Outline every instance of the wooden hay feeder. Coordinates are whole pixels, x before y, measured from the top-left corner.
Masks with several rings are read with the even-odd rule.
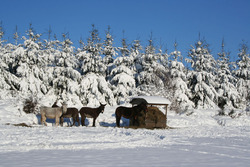
[[[142,111],[138,119],[137,124],[138,127],[142,127],[151,129],[158,128],[166,128],[167,122],[167,108],[170,103],[171,105],[171,102],[167,99],[162,97],[156,96],[139,96],[132,98],[132,99],[130,103],[134,106],[139,104],[142,102],[146,102],[148,107],[148,111],[146,114]],[[155,106],[164,106],[165,108],[165,114],[158,108]]]

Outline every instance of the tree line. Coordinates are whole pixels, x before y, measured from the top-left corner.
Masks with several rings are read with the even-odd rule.
[[[240,46],[237,62],[231,62],[229,58],[229,53],[225,51],[224,41],[222,43],[221,50],[218,54],[218,59],[214,58],[205,40],[198,40],[189,50],[188,55],[184,56],[178,49],[178,43],[174,43],[175,48],[172,52],[162,51],[159,47],[155,46],[152,37],[148,40],[148,44],[143,47],[140,40],[133,40],[129,46],[125,38],[122,39],[121,46],[117,47],[114,46],[114,40],[109,27],[105,33],[105,38],[102,40],[99,35],[99,31],[93,25],[86,42],[79,41],[80,46],[78,48],[74,47],[73,43],[66,34],[62,34],[63,40],[59,40],[55,37],[51,40],[51,31],[49,30],[48,39],[42,39],[41,34],[35,33],[34,29],[31,24],[25,35],[20,38],[16,31],[13,36],[15,40],[14,44],[4,40],[4,32],[2,26],[0,26],[0,90],[13,95],[20,94],[25,97],[32,95],[41,98],[47,97],[52,95],[74,103],[89,104],[97,104],[106,102],[111,105],[120,104],[128,102],[130,97],[140,95],[158,95],[170,98],[172,102],[171,107],[177,110],[182,110],[192,108],[244,108],[249,105],[249,91],[250,79],[249,75],[250,67],[248,48],[245,42]],[[191,69],[187,68],[187,64],[191,65]]]

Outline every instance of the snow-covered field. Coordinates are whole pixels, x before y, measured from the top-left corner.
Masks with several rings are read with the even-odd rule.
[[[234,113],[235,119],[228,116],[218,116],[218,111],[214,110],[195,110],[182,114],[177,114],[172,111],[168,111],[168,126],[173,127],[169,129],[158,129],[154,130],[118,128],[115,127],[115,117],[114,113],[117,106],[107,106],[104,113],[99,116],[96,123],[97,127],[91,127],[93,121],[88,118],[88,127],[67,127],[71,120],[65,120],[64,127],[55,127],[52,119],[47,127],[39,125],[39,117],[32,114],[26,114],[21,110],[22,104],[13,98],[12,100],[0,100],[0,166],[145,166],[220,166],[248,166],[250,163],[250,116],[249,112],[243,111],[237,111]],[[20,123],[25,123],[33,127],[13,126]],[[128,121],[124,119],[122,125],[127,125]]]

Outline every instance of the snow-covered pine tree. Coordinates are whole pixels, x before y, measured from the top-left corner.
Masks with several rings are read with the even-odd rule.
[[[118,47],[119,52],[120,50],[121,56],[123,56],[124,57],[129,55],[130,53],[130,51],[127,44],[126,39],[124,36],[125,31],[123,30],[122,46],[123,47]]]
[[[153,44],[152,36],[152,34],[148,45],[145,49],[145,53],[141,54],[138,54],[136,58],[137,68],[137,72],[136,79],[137,87],[143,94],[156,95],[160,93],[158,92],[161,92],[160,88],[164,88],[164,84],[160,77],[157,75],[156,71],[159,69],[164,69],[158,61],[158,59],[157,55],[155,51],[156,50]]]
[[[4,44],[4,42],[5,42],[7,41],[3,40],[4,32],[2,22],[1,20],[0,25],[0,60],[2,61],[1,64],[0,68],[3,68],[8,69],[7,60],[8,62],[8,57],[4,57],[5,55],[4,53],[6,52],[6,48]]]
[[[11,89],[10,85],[6,82],[6,78],[7,80],[9,76],[7,73],[6,69],[5,69],[7,66],[3,61],[1,57],[2,57],[2,50],[3,50],[0,46],[0,79],[1,77],[0,84],[0,90],[3,91],[7,91]],[[2,96],[0,96],[0,99],[2,99]]]
[[[43,80],[46,84],[47,90],[52,90],[53,88],[53,80],[55,79],[54,72],[55,69],[57,65],[55,64],[57,63],[56,58],[60,56],[61,55],[60,46],[59,48],[60,42],[60,41],[55,38],[54,40],[50,38],[52,37],[52,31],[50,26],[47,33],[48,34],[48,38],[43,40],[43,47],[41,51],[40,50],[43,59],[45,63],[43,68],[44,70]],[[53,92],[56,92],[55,88],[54,89],[55,91]]]
[[[3,40],[4,33],[2,21],[0,23],[0,46],[2,47],[4,41]]]
[[[43,50],[42,54],[47,65],[47,66],[52,67],[56,66],[56,57],[59,57],[60,53],[61,55],[59,45],[60,45],[60,41],[56,39],[52,40],[51,37],[51,35],[52,31],[50,26],[47,33],[48,33],[48,39],[46,39],[43,41],[44,45],[43,46]]]
[[[179,110],[194,108],[194,103],[190,100],[192,96],[190,91],[186,83],[187,80],[185,72],[185,67],[181,61],[182,60],[182,56],[181,52],[177,50],[177,47],[178,45],[175,41],[174,48],[175,46],[175,51],[174,51],[169,54],[172,56],[172,60],[170,62],[170,66],[171,86],[169,86],[173,89],[168,91],[173,91],[172,94],[173,96],[171,102],[171,108],[177,110],[175,111],[180,112]]]
[[[230,69],[229,54],[229,52],[225,52],[224,48],[225,44],[223,39],[222,44],[222,49],[220,53],[218,53],[219,58],[218,56],[217,64],[218,68],[217,73],[217,78],[218,87],[216,88],[219,96],[218,101],[218,106],[223,109],[226,108],[239,107],[240,97],[238,92],[234,84],[236,80],[233,76]]]
[[[169,67],[169,59],[170,55],[168,53],[168,49],[165,49],[165,51],[162,50],[162,46],[161,45],[159,51],[158,49],[157,57],[160,59],[158,60],[160,64],[164,67],[166,68],[164,69],[168,69]]]
[[[134,40],[132,43],[132,45],[130,49],[131,49],[130,51],[130,55],[132,56],[135,61],[135,66],[137,71],[142,71],[142,67],[140,62],[141,56],[142,47],[140,43],[140,40]]]
[[[18,32],[18,27],[16,25],[15,34],[14,32],[13,37],[15,41],[15,45],[18,45],[18,43],[20,36]]]
[[[48,92],[47,88],[44,84],[43,80],[44,72],[43,67],[46,66],[43,58],[41,54],[41,50],[42,46],[40,42],[39,43],[40,34],[36,34],[32,26],[32,24],[31,23],[29,29],[27,32],[28,39],[24,36],[23,38],[24,42],[23,46],[19,45],[13,52],[13,54],[15,57],[14,71],[16,72],[15,75],[20,78],[20,90],[23,96],[29,96],[29,94],[31,94],[39,96]]]
[[[2,45],[2,47],[0,47],[0,62],[1,66],[0,73],[2,79],[0,82],[1,82],[0,87],[4,88],[3,89],[3,90],[7,90],[7,93],[10,93],[15,94],[20,89],[20,85],[19,82],[20,82],[19,78],[15,76],[12,69],[12,65],[15,60],[14,56],[13,55],[13,49],[14,51],[16,47],[17,46],[10,43],[9,43],[5,45]]]
[[[76,49],[76,54],[75,52],[77,61],[78,68],[77,66],[78,71],[82,74],[81,75],[87,74],[83,71],[84,69],[84,68],[86,60],[85,60],[88,54],[86,48],[85,44],[81,38],[79,41],[79,43],[80,47]]]
[[[239,51],[240,51],[238,55],[238,59],[236,63],[238,68],[234,72],[238,80],[236,84],[237,89],[240,94],[242,101],[243,106],[249,105],[250,97],[250,57],[248,51],[248,47],[246,43],[242,43],[244,44],[241,44],[241,47]]]
[[[76,59],[74,55],[74,49],[73,42],[69,39],[68,34],[69,33],[63,33],[62,35],[64,40],[62,41],[61,46],[61,51],[59,55],[56,55],[56,65],[60,67],[67,67],[76,68],[77,66]]]
[[[142,52],[141,54],[142,48],[140,41],[141,40],[135,39],[137,40],[133,40],[132,44],[130,45],[132,45],[130,49],[130,56],[134,61],[135,70],[135,74],[136,88],[140,85],[139,84],[137,80],[138,80],[137,78],[139,74],[143,69],[142,70],[141,60]],[[137,88],[137,90],[139,95],[143,93],[140,93],[140,90],[139,92]]]
[[[111,85],[106,81],[105,76],[105,66],[102,60],[101,54],[102,50],[98,30],[94,27],[96,26],[92,25],[92,30],[85,46],[82,52],[78,53],[78,57],[80,58],[81,62],[80,61],[81,67],[81,71],[83,75],[80,84],[80,98],[83,104],[86,104],[94,106],[99,105],[100,101],[102,103],[107,103],[111,105],[115,104],[116,103],[114,99],[113,93],[111,89]]]
[[[10,93],[10,90],[16,90],[18,87],[18,80],[10,71],[9,65],[11,64],[11,54],[13,47],[13,45],[11,44],[4,44],[5,40],[3,40],[4,32],[2,24],[2,22],[0,22],[0,79],[1,77],[0,84],[0,89],[1,93],[0,97],[2,100],[6,94]]]
[[[84,47],[85,54],[86,55],[82,56],[82,65],[81,70],[83,75],[84,74],[93,73],[101,75],[105,75],[105,64],[103,63],[101,55],[102,51],[102,44],[100,43],[101,39],[99,37],[99,33],[97,29],[96,29],[94,25],[92,25],[92,29],[90,33],[90,37],[88,38],[87,43]]]
[[[168,54],[168,49],[165,49],[165,51],[162,51],[162,46],[160,46],[160,47],[157,54],[156,52],[158,58],[157,62],[159,63],[161,68],[157,68],[156,73],[157,76],[163,81],[164,85],[163,91],[162,89],[160,95],[165,97],[169,99],[171,99],[173,98],[172,87],[172,80],[170,74],[170,63],[169,57],[170,59],[170,54]]]
[[[215,69],[216,63],[214,57],[211,55],[205,40],[203,41],[199,40],[196,44],[195,49],[192,45],[192,48],[190,50],[188,56],[192,59],[186,59],[187,62],[191,63],[191,67],[192,67],[194,71],[192,71],[189,75],[188,73],[189,82],[188,84],[193,96],[192,100],[194,103],[196,108],[216,108],[217,106],[218,95],[215,89],[216,85],[215,80]]]
[[[0,72],[3,73],[5,69],[8,69],[8,65],[4,62],[8,61],[4,58],[5,49],[4,47],[4,43],[5,41],[3,39],[4,33],[3,29],[2,22],[0,22],[0,65],[1,63],[0,69],[1,71]],[[5,83],[1,80],[2,82],[1,81],[0,85]]]
[[[122,40],[122,47],[119,47],[120,53],[121,51],[121,56],[116,58],[114,62],[115,66],[111,72],[112,79],[110,81],[113,87],[113,90],[114,96],[118,104],[125,103],[123,102],[128,102],[129,98],[129,96],[134,96],[136,91],[135,90],[136,86],[135,84],[135,80],[134,76],[135,72],[134,57],[129,54],[128,46],[127,46],[125,37]]]
[[[104,55],[103,60],[103,61],[106,66],[106,79],[109,81],[111,78],[111,72],[114,67],[114,60],[117,55],[118,55],[117,50],[117,48],[113,46],[113,38],[110,31],[110,26],[108,26],[108,30],[106,32],[106,39],[104,40],[104,44],[102,54]]]
[[[245,80],[249,80],[250,78],[250,57],[248,51],[248,47],[246,43],[242,43],[244,44],[241,44],[240,53],[239,52],[238,57],[239,59],[237,61],[238,70],[235,71],[236,76],[239,78],[241,78]]]
[[[53,85],[57,95],[61,98],[65,100],[75,100],[75,98],[71,98],[71,96],[79,96],[80,92],[79,81],[80,83],[81,78],[81,74],[76,70],[77,66],[77,62],[75,57],[74,52],[73,42],[67,36],[67,34],[62,34],[64,39],[61,44],[62,48],[60,54],[56,56],[56,66],[54,69],[53,77],[54,75]],[[72,103],[76,103],[76,101],[71,101]]]

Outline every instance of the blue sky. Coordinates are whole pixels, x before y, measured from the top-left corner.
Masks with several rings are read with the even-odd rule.
[[[23,36],[28,28],[31,22],[37,33],[45,33],[50,26],[59,39],[62,39],[60,34],[68,32],[71,40],[78,46],[78,40],[82,37],[85,43],[91,29],[91,24],[95,24],[100,33],[102,40],[109,24],[115,40],[115,46],[121,45],[122,31],[125,30],[125,36],[129,42],[135,39],[140,39],[145,47],[152,31],[155,45],[158,46],[161,44],[171,52],[174,50],[174,45],[175,40],[179,43],[178,48],[182,53],[185,56],[190,48],[198,39],[199,31],[203,39],[204,36],[214,56],[220,51],[222,38],[225,40],[225,49],[231,52],[231,56],[235,59],[243,39],[250,43],[250,0],[0,0],[0,17],[6,34],[4,38],[11,39],[17,24],[19,33]],[[46,33],[41,38],[47,38]]]

